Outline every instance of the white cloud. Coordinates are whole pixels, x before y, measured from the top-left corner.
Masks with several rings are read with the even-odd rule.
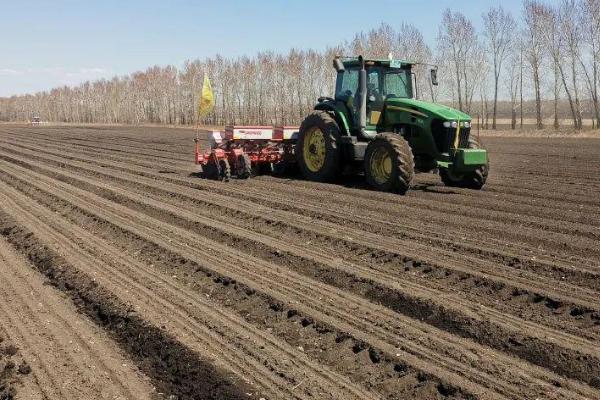
[[[18,75],[22,75],[24,71],[20,71],[12,69],[0,68],[0,75],[12,75],[10,76]]]
[[[31,67],[19,69],[5,68],[0,68],[0,96],[2,97],[17,94],[33,93],[61,86],[76,86],[86,81],[93,81],[105,78],[110,78],[116,74],[111,69],[98,66],[92,66],[76,68],[71,69],[59,66],[57,67]]]
[[[92,67],[94,68],[80,68],[79,72],[83,74],[105,74],[110,72],[106,69],[97,67]]]
[[[73,86],[85,81],[92,80],[109,77],[111,75],[111,71],[103,68],[97,67],[93,67],[91,68],[79,68],[78,70],[64,71],[55,75],[58,78],[61,85]]]

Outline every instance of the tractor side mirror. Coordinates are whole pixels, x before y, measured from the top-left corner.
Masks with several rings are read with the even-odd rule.
[[[432,85],[437,86],[438,86],[437,69],[431,69],[430,71],[431,77],[431,81]]]
[[[344,72],[345,70],[345,68],[340,58],[336,57],[333,62],[334,68],[335,68],[337,72]]]

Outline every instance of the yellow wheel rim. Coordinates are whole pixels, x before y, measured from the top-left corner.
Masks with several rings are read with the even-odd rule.
[[[313,126],[305,135],[303,146],[303,155],[305,163],[308,169],[313,172],[317,172],[321,170],[325,162],[326,146],[324,134],[319,128]]]
[[[375,181],[379,184],[383,184],[389,181],[392,171],[392,160],[388,151],[383,147],[378,147],[373,153],[370,160],[370,167],[371,175]]]

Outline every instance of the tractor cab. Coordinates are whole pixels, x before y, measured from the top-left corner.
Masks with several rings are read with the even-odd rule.
[[[386,100],[396,98],[412,99],[414,97],[412,63],[395,60],[364,60],[366,86],[365,125],[365,132],[375,132],[380,121]],[[356,59],[349,59],[342,63],[343,68],[338,68],[336,84],[335,100],[343,103],[351,117],[355,121],[354,126],[360,126],[360,115],[361,95],[359,82],[362,66],[362,60]],[[362,132],[358,131],[354,133],[360,134]]]

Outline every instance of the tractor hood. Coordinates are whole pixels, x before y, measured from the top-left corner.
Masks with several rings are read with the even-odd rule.
[[[394,107],[409,109],[404,111],[414,110],[433,118],[438,118],[444,120],[450,120],[471,121],[471,117],[467,114],[453,108],[442,105],[413,99],[401,98],[391,98],[386,100],[387,107],[396,108]]]

